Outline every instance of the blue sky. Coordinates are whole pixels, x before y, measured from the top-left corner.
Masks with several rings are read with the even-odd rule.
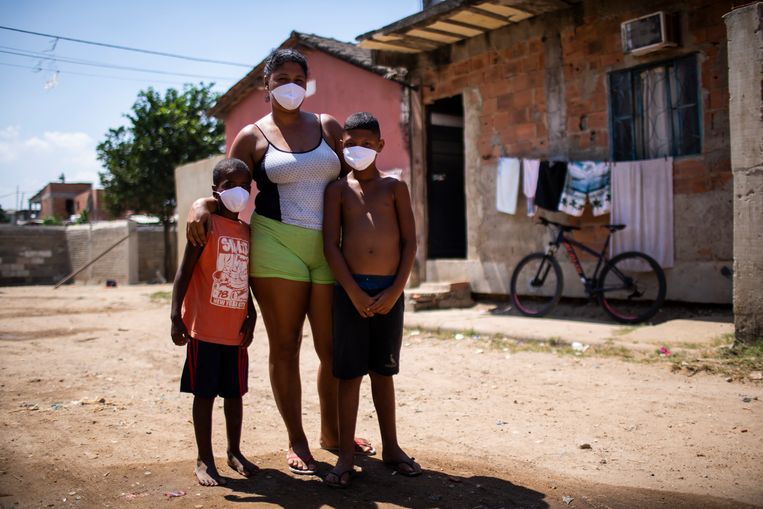
[[[179,60],[111,49],[0,30],[0,187],[0,205],[6,210],[16,208],[16,186],[26,199],[64,172],[67,182],[82,181],[98,182],[97,174],[101,167],[95,157],[95,147],[109,128],[124,124],[123,114],[129,111],[139,91],[150,86],[160,90],[170,87],[181,87],[184,82],[215,81],[215,90],[224,92],[248,72],[247,68]],[[69,0],[0,0],[0,25],[37,32],[198,57],[256,65],[295,30],[352,42],[357,35],[384,26],[420,10],[420,0],[355,0],[351,2],[330,0],[230,1],[224,9],[209,1],[135,0],[128,2]],[[173,76],[54,62],[10,54],[20,52],[48,53],[58,58],[70,58],[114,65],[216,77],[208,79]]]

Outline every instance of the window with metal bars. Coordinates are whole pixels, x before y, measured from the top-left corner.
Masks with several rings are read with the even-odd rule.
[[[610,137],[611,155],[614,161],[647,159],[666,156],[681,156],[701,153],[701,120],[699,100],[698,66],[695,54],[672,60],[609,73],[610,113]]]

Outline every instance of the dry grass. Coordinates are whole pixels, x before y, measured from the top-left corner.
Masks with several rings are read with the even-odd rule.
[[[514,353],[519,352],[534,352],[576,356],[617,358],[628,362],[669,364],[674,372],[683,372],[691,376],[701,371],[722,376],[735,380],[749,380],[750,373],[754,371],[763,371],[763,339],[751,344],[735,344],[733,334],[722,335],[708,344],[679,343],[666,345],[670,355],[661,354],[657,348],[653,351],[633,350],[610,341],[601,345],[592,345],[582,352],[573,348],[571,344],[552,337],[544,341],[530,341],[518,340],[499,335],[481,335],[470,329],[460,333],[440,330],[426,331],[408,329],[404,332],[408,338],[430,338],[442,340],[468,341],[482,349]],[[625,328],[622,334],[627,334],[636,328]]]

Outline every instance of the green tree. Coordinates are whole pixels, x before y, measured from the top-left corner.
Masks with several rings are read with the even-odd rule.
[[[5,210],[0,205],[0,223],[9,223],[11,222],[11,218]]]
[[[195,85],[185,85],[182,91],[171,88],[162,95],[152,88],[140,92],[131,112],[124,115],[130,122],[125,126],[109,129],[104,140],[96,147],[98,159],[103,163],[105,171],[100,173],[100,179],[105,191],[106,205],[114,215],[130,210],[158,216],[164,227],[165,255],[165,277],[171,280],[170,268],[169,231],[176,204],[174,173],[175,167],[221,153],[224,141],[223,124],[207,114],[217,99],[218,95],[211,92],[212,83]]]

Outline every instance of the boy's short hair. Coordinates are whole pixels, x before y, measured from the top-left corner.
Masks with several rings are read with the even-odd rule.
[[[348,116],[344,124],[344,130],[347,131],[355,129],[362,129],[371,131],[377,136],[381,137],[379,122],[371,113],[365,112],[357,112]]]
[[[218,185],[225,177],[230,172],[236,170],[242,170],[249,173],[249,168],[242,160],[234,158],[228,158],[220,161],[216,164],[213,170],[213,184]]]

